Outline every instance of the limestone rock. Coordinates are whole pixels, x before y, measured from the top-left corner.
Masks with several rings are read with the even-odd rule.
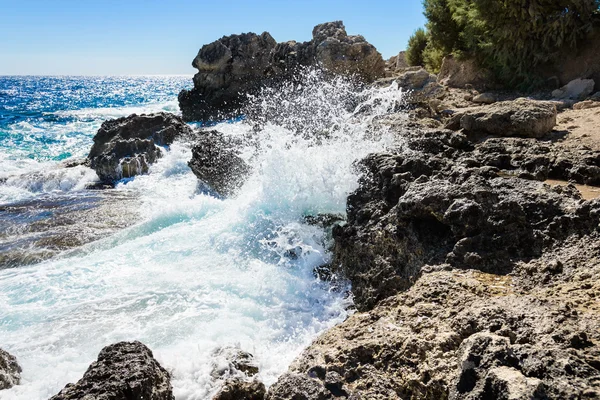
[[[218,194],[222,196],[231,196],[242,185],[251,170],[249,165],[239,156],[239,144],[228,139],[220,133],[216,131],[203,131],[198,137],[198,141],[192,149],[192,158],[188,164],[200,181],[206,184]]]
[[[600,107],[600,101],[589,100],[585,100],[574,104],[573,107],[574,110],[580,110],[587,109],[596,108]]]
[[[490,104],[494,103],[497,101],[497,97],[493,93],[485,92],[487,93],[482,93],[473,97],[471,101],[475,103]]]
[[[90,167],[94,169],[102,182],[111,184],[123,178],[131,177],[148,172],[149,166],[161,157],[161,150],[156,146],[169,146],[177,137],[191,135],[193,130],[177,116],[166,113],[156,113],[158,114],[138,115],[134,114],[127,117],[105,121],[93,139],[94,143],[88,156]]]
[[[58,394],[52,397],[51,400],[74,400],[89,399],[124,400],[174,400],[169,373],[155,360],[151,351],[144,344],[137,342],[120,342],[106,347],[99,353],[97,361],[92,363],[82,378],[75,384],[69,384]]]
[[[200,71],[194,76],[194,89],[184,90],[179,94],[179,103],[185,121],[195,120],[202,121],[223,119],[240,115],[248,94],[254,94],[263,86],[285,79],[294,79],[302,67],[321,67],[332,73],[354,75],[365,81],[370,82],[385,75],[385,63],[379,52],[360,35],[348,35],[342,22],[337,21],[317,25],[313,30],[312,41],[304,42],[291,41],[278,43],[266,32],[261,35],[251,33],[227,36],[202,47],[192,65]]]
[[[448,56],[444,58],[438,77],[438,83],[439,83],[445,86],[464,89],[470,86],[477,88],[484,88],[489,86],[493,83],[492,74],[488,71],[478,66],[474,60],[457,60],[452,56]]]
[[[255,380],[250,380],[250,381],[235,378],[227,380],[219,391],[211,400],[265,400],[266,388],[262,382]]]
[[[569,82],[568,84],[552,92],[552,96],[556,99],[582,99],[592,94],[595,86],[595,83],[593,79],[583,79],[579,78]]]
[[[545,102],[541,102],[524,99],[518,99],[514,101],[500,102],[473,110],[467,111],[460,117],[460,127],[466,131],[475,133],[499,136],[518,136],[539,138],[550,132],[556,124],[557,111],[554,105]]]
[[[424,68],[420,68],[416,70],[409,70],[404,72],[395,79],[399,86],[409,90],[418,90],[422,89],[429,83],[436,82],[437,79],[435,75],[428,73]]]
[[[203,121],[214,119],[224,119],[236,114],[245,99],[245,94],[254,92],[263,82],[265,78],[265,73],[269,66],[271,51],[276,47],[276,42],[269,33],[265,32],[260,35],[253,33],[246,33],[238,35],[225,36],[218,40],[202,47],[193,61],[192,66],[198,69],[198,73],[194,76],[194,88],[190,90],[183,90],[179,95],[179,102],[184,120],[190,121],[194,120]]]
[[[258,374],[259,370],[258,364],[254,358],[253,355],[236,347],[230,346],[226,346],[217,349],[213,354],[214,360],[213,362],[211,375],[215,378],[232,377],[242,375],[250,377]]]
[[[20,383],[20,374],[22,370],[15,357],[4,350],[0,348],[0,390],[8,389]]]

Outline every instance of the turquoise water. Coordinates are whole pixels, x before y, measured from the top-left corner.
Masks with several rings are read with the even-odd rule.
[[[114,192],[122,194],[137,211],[135,223],[106,237],[37,264],[0,270],[0,345],[17,357],[23,368],[22,384],[0,394],[1,399],[42,400],[58,392],[66,383],[78,380],[103,346],[121,340],[140,340],[149,346],[163,366],[170,371],[177,400],[208,399],[220,385],[210,375],[213,349],[232,344],[254,354],[261,367],[260,378],[269,386],[293,359],[322,331],[345,319],[352,302],[344,290],[334,289],[314,276],[313,269],[330,261],[328,236],[322,228],[304,223],[305,217],[326,213],[345,214],[347,195],[358,186],[353,162],[371,152],[384,150],[397,139],[381,127],[373,127],[373,121],[391,111],[403,97],[397,88],[361,92],[342,79],[327,83],[308,73],[302,86],[292,85],[263,93],[253,101],[258,114],[274,116],[260,119],[259,129],[249,120],[218,124],[215,128],[232,137],[253,139],[240,152],[254,171],[239,192],[229,199],[217,199],[199,190],[197,180],[186,164],[191,156],[190,144],[176,141],[146,175],[118,184]],[[36,199],[68,196],[70,203],[86,196],[85,184],[96,180],[95,172],[83,166],[65,169],[61,162],[86,155],[94,133],[104,119],[137,113],[165,110],[177,113],[176,93],[191,83],[190,77],[88,78],[10,78],[0,78],[0,147],[0,205],[25,200],[34,208]],[[73,226],[84,230],[95,221],[73,221]]]

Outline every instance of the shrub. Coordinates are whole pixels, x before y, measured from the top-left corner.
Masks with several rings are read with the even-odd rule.
[[[418,28],[409,39],[407,48],[406,53],[406,60],[409,66],[420,66],[424,65],[423,53],[428,43],[428,38],[427,34],[423,28]]]
[[[491,69],[504,82],[513,85],[531,85],[535,80],[535,68],[541,64],[557,59],[565,48],[575,48],[592,29],[600,14],[600,0],[424,0],[424,13],[428,20],[427,25],[430,49],[425,52],[431,54],[425,59],[436,59],[440,53],[476,58],[482,65]]]

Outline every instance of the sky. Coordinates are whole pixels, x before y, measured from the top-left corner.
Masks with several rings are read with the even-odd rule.
[[[310,40],[313,26],[323,22],[343,20],[348,34],[361,34],[380,51],[386,60],[404,49],[410,35],[425,23],[420,0],[228,0],[224,1],[188,0],[20,0],[16,1],[0,0],[0,75],[130,75],[159,74],[193,74],[192,61],[201,46],[224,36],[236,33],[268,31],[279,42],[288,40],[305,41]]]

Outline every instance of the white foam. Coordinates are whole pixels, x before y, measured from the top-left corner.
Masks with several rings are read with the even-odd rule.
[[[177,400],[208,399],[219,385],[210,378],[211,353],[217,346],[236,345],[254,354],[260,365],[260,377],[268,386],[319,333],[346,318],[350,300],[313,276],[314,267],[330,261],[322,229],[303,223],[303,216],[321,213],[344,213],[347,195],[358,186],[353,162],[371,152],[383,150],[396,139],[385,131],[373,135],[368,126],[372,118],[388,111],[401,97],[401,91],[383,91],[361,96],[379,96],[378,106],[387,96],[391,100],[379,111],[332,106],[329,114],[321,110],[321,118],[335,123],[309,127],[311,118],[281,115],[272,122],[265,121],[257,132],[250,121],[219,125],[215,128],[235,137],[253,136],[242,153],[254,171],[235,197],[223,201],[197,191],[197,180],[187,166],[191,153],[188,144],[177,143],[150,169],[150,173],[118,185],[117,190],[135,191],[141,200],[143,220],[111,237],[89,245],[66,258],[52,260],[33,266],[0,271],[0,344],[18,358],[23,368],[22,385],[0,392],[1,399],[43,400],[57,393],[66,383],[78,380],[103,346],[122,340],[139,340],[148,345],[162,365],[172,373],[174,390]],[[307,100],[318,85],[329,98],[315,104],[320,108],[336,103],[335,93],[349,94],[349,81],[322,82],[315,78],[300,98]],[[267,108],[283,99],[269,96],[255,99]],[[283,89],[279,93],[294,102],[297,88]]]

